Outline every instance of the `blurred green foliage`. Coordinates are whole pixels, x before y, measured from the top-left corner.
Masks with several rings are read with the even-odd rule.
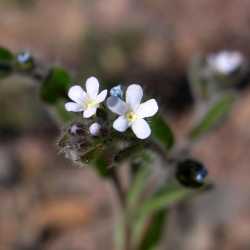
[[[169,150],[174,144],[174,136],[172,131],[169,126],[165,121],[161,115],[156,115],[151,119],[150,124],[152,131],[152,136],[154,140],[162,145],[165,149]]]
[[[12,71],[12,67],[14,56],[7,48],[0,47],[0,77],[7,77]]]
[[[219,100],[212,104],[212,105],[208,110],[207,112],[198,123],[198,124],[194,126],[189,135],[192,140],[196,139],[205,134],[209,131],[216,125],[218,125],[218,122],[223,118],[231,111],[233,103],[235,99],[235,96],[230,94],[225,94],[227,95],[222,96]]]
[[[61,98],[66,98],[67,96],[67,92],[70,86],[71,82],[71,78],[69,74],[66,70],[61,67],[57,66],[53,66],[55,67],[52,67],[48,75],[44,81],[41,86],[41,96],[44,101],[50,104],[54,104]]]

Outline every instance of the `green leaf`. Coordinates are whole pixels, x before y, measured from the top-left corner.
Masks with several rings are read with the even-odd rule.
[[[69,73],[62,68],[60,67],[53,67],[50,71],[47,77],[43,83],[42,82],[41,91],[41,96],[44,101],[50,103],[50,104],[54,104],[58,101],[57,100],[62,98],[66,98],[68,89],[69,89],[71,80]]]
[[[146,167],[142,165],[141,167],[135,176],[132,184],[131,187],[128,192],[127,199],[128,204],[129,208],[135,206],[133,205],[137,202],[140,195],[143,191],[147,183],[147,180],[150,174],[150,170],[146,165]]]
[[[5,77],[7,76],[11,73],[13,69],[13,65],[12,64],[14,56],[13,55],[8,49],[1,47],[0,48],[0,77]]]
[[[11,61],[14,59],[14,55],[6,48],[2,47],[0,47],[0,61],[10,62]]]
[[[140,238],[146,224],[148,218],[153,215],[153,214],[163,210],[166,210],[166,208],[175,203],[180,201],[189,196],[194,192],[187,189],[175,183],[173,184],[169,184],[163,187],[150,198],[146,200],[136,212],[137,212],[136,218],[133,231],[134,231],[133,236],[133,238],[134,242],[138,242]]]
[[[129,157],[134,156],[143,150],[144,148],[142,143],[135,143],[129,146],[124,149],[120,150],[116,155],[114,160],[118,163],[122,162],[123,161],[128,159]]]
[[[196,139],[206,133],[212,128],[216,125],[217,125],[219,121],[229,113],[232,107],[233,101],[234,103],[235,97],[232,95],[225,95],[219,100],[215,103],[213,105],[203,117],[199,123],[192,129],[189,135],[190,139]]]
[[[100,176],[104,177],[108,177],[109,175],[110,160],[109,155],[107,151],[104,147],[104,145],[100,143],[101,144],[97,144],[82,156],[81,161],[86,164],[89,164],[94,167]]]
[[[152,132],[152,136],[154,140],[155,140],[167,149],[170,149],[174,144],[174,136],[172,132],[172,131],[168,125],[160,115],[157,115],[151,119],[150,124]]]
[[[141,217],[148,216],[148,215],[167,207],[189,196],[194,192],[175,183],[170,185],[169,184],[156,193],[152,197],[145,201],[141,208],[139,209],[138,214]]]
[[[167,211],[168,210],[163,209],[158,211],[152,216],[152,217],[148,226],[145,233],[144,234],[140,244],[138,248],[140,250],[153,250],[157,247],[162,236],[164,232],[164,226],[166,221]]]
[[[109,159],[107,155],[104,150],[104,152],[102,152],[98,154],[98,151],[95,158],[95,159],[93,163],[95,166],[100,176],[104,177],[108,177],[109,175],[109,170],[110,164]]]

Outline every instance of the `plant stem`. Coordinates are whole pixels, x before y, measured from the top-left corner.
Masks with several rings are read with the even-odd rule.
[[[118,198],[120,202],[123,219],[124,233],[124,246],[123,250],[131,250],[131,232],[130,227],[127,216],[127,209],[126,194],[122,186],[116,167],[112,166],[110,169],[110,177],[113,182],[113,184],[117,193]]]
[[[110,169],[110,177],[113,182],[113,184],[117,193],[118,198],[120,202],[122,208],[125,209],[126,205],[126,198],[121,182],[119,177],[115,166],[112,166]]]

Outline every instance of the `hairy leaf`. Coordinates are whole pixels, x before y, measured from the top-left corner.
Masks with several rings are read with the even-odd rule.
[[[206,133],[218,123],[225,115],[229,113],[232,107],[234,100],[235,99],[233,95],[225,95],[213,105],[203,117],[199,123],[191,130],[190,135],[189,135],[191,139],[196,139]]]

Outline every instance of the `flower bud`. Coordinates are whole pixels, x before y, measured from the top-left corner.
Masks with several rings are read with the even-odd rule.
[[[226,75],[230,74],[236,70],[241,67],[245,60],[243,56],[240,52],[236,51],[221,51],[221,52],[214,54],[209,55],[207,59],[208,64],[211,69],[218,73]]]
[[[206,177],[208,173],[207,169],[203,166],[203,164],[195,160],[191,159],[186,159],[183,161],[178,163],[177,167],[176,176],[177,180],[183,185],[187,187],[196,188],[203,186],[205,178]]]
[[[110,91],[110,95],[113,96],[117,97],[122,99],[124,94],[124,93],[123,89],[121,85],[117,85],[117,86],[112,87]]]
[[[73,136],[82,135],[86,134],[85,133],[85,129],[83,125],[84,124],[78,123],[73,123],[68,129],[68,133]]]
[[[21,52],[16,55],[16,61],[17,67],[18,69],[23,71],[23,70],[25,71],[33,69],[34,65],[34,61],[33,58],[30,53],[26,52]]]
[[[96,136],[100,135],[101,131],[101,125],[98,123],[97,122],[93,123],[89,128],[89,131],[91,135]]]

